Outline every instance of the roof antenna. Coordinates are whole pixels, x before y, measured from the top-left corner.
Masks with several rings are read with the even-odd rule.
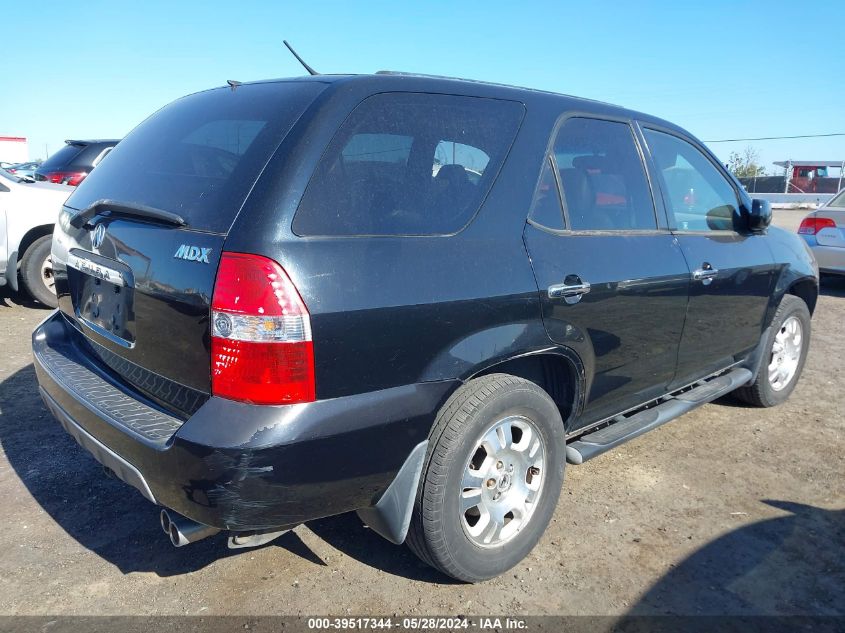
[[[302,65],[311,76],[320,74],[310,66],[301,58],[287,41],[288,40],[283,40],[284,44],[295,57]]]
[[[230,87],[233,93],[241,84],[242,86],[242,82],[235,80],[230,79],[226,81],[228,82],[227,83]]]

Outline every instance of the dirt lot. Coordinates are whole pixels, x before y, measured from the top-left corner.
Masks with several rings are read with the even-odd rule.
[[[48,415],[37,394],[29,348],[29,333],[48,312],[0,288],[0,328],[4,353],[0,362],[0,552],[0,614],[645,614],[845,614],[845,374],[842,357],[845,334],[845,281],[826,281],[813,323],[813,344],[803,378],[789,403],[772,410],[747,409],[729,400],[711,404],[582,466],[567,468],[565,488],[552,525],[537,548],[521,565],[503,577],[478,586],[455,584],[419,563],[407,549],[391,545],[366,529],[353,514],[307,524],[260,549],[231,554],[221,536],[175,550],[161,533],[155,508],[123,483],[105,478],[99,466]],[[793,214],[780,213],[777,221],[792,224]]]

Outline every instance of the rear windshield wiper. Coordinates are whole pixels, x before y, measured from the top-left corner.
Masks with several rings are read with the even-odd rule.
[[[114,216],[116,215],[176,226],[186,226],[186,221],[179,215],[165,210],[134,203],[121,202],[105,199],[100,199],[72,216],[69,223],[76,228],[81,228],[92,218],[97,215]]]

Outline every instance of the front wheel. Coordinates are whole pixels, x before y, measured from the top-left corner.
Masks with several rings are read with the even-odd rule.
[[[559,410],[546,392],[534,383],[505,374],[493,374],[476,379],[461,387],[446,403],[438,416],[432,431],[407,541],[409,546],[422,560],[456,579],[471,582],[485,580],[501,574],[521,561],[536,544],[550,521],[559,497],[564,471],[564,429]]]
[[[742,401],[760,407],[770,407],[778,405],[788,399],[795,387],[805,364],[811,333],[811,318],[808,308],[802,299],[792,295],[785,295],[773,318],[771,330],[767,340],[760,342],[765,345],[763,361],[754,382],[733,392]]]

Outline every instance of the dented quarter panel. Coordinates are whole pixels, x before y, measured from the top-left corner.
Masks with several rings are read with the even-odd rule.
[[[108,384],[119,389],[121,385],[84,355],[82,338],[61,313],[54,313],[34,333],[35,366],[40,385],[73,421],[141,472],[158,503],[201,523],[228,530],[251,530],[278,527],[370,506],[385,491],[411,450],[427,437],[436,412],[460,382],[440,381],[405,385],[342,398],[285,406],[254,406],[212,396],[166,441],[147,439],[129,432],[126,426],[102,413],[109,401],[92,402],[80,398],[49,371],[44,353],[61,354],[66,367],[77,365],[89,368],[89,388],[104,390]]]

